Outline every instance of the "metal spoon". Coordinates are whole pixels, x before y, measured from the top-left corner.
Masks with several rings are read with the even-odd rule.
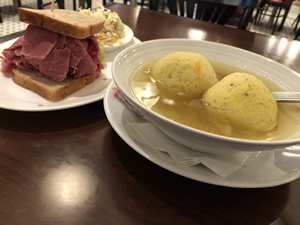
[[[272,94],[274,98],[277,102],[285,102],[296,103],[300,103],[300,92],[272,92]]]

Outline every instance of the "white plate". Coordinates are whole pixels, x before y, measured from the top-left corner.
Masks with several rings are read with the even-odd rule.
[[[51,102],[41,97],[33,92],[21,87],[13,82],[11,73],[4,73],[0,72],[0,108],[19,111],[47,111],[58,110],[76,107],[97,101],[103,99],[105,92],[107,86],[111,83],[112,79],[111,72],[111,68],[112,62],[115,57],[119,51],[123,50],[126,46],[122,46],[118,51],[111,52],[105,56],[103,64],[104,66],[101,77],[86,87],[78,91],[64,99],[58,102]],[[17,39],[13,39],[0,45],[0,53],[2,53],[2,50],[9,47]],[[127,46],[135,44],[140,42],[138,39],[134,38]]]
[[[225,178],[219,176],[212,172],[212,171],[201,165],[190,167],[177,162],[167,155],[152,149],[148,144],[143,144],[143,140],[136,141],[130,137],[128,130],[127,122],[140,122],[142,119],[134,112],[126,107],[120,99],[115,97],[113,88],[117,86],[112,82],[108,88],[104,98],[104,104],[105,112],[109,121],[113,128],[124,141],[132,148],[144,157],[163,168],[188,178],[207,183],[223,186],[245,188],[253,188],[270,187],[279,185],[290,182],[300,177],[300,146],[292,149],[282,149],[271,151],[262,152],[257,159],[253,160],[251,164],[238,170],[238,171]]]
[[[126,45],[132,40],[134,36],[133,32],[131,28],[124,24],[125,37],[121,40],[122,44],[116,43],[113,45],[112,46],[106,45],[103,46],[105,52],[107,53],[115,50]]]

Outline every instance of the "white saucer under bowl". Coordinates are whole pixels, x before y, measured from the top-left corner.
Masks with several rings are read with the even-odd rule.
[[[294,146],[293,149],[279,149],[271,151],[266,151],[261,153],[256,160],[254,160],[248,165],[240,169],[226,178],[219,176],[207,168],[201,165],[193,166],[186,166],[176,161],[167,155],[156,150],[150,146],[143,142],[143,140],[137,141],[130,136],[126,124],[130,123],[139,122],[143,119],[127,107],[126,107],[122,101],[115,95],[116,87],[114,83],[111,83],[104,97],[104,104],[105,112],[110,123],[113,128],[124,141],[132,148],[147,159],[163,168],[180,175],[201,182],[223,186],[243,188],[259,188],[276,186],[290,182],[300,177],[300,146]]]

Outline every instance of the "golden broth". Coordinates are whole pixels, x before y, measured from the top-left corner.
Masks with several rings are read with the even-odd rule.
[[[291,134],[300,127],[300,120],[298,115],[300,111],[296,104],[282,103],[278,104],[278,123],[274,130],[268,133],[256,133],[246,131],[237,127],[226,127],[218,122],[214,119],[210,119],[210,116],[203,106],[202,98],[195,98],[176,95],[170,93],[162,87],[158,89],[155,82],[151,76],[151,71],[156,61],[152,61],[141,66],[134,71],[130,81],[132,92],[137,99],[147,107],[157,113],[187,126],[212,133],[227,136],[239,138],[257,140],[278,140],[283,139]],[[211,62],[219,80],[220,80],[227,75],[234,72],[248,72],[233,66],[215,62]],[[265,85],[272,91],[280,91],[279,87],[273,83],[264,81]]]

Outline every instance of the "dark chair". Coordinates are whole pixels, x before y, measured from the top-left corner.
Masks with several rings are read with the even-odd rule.
[[[145,7],[145,6],[149,8],[150,9],[154,8],[152,6],[152,4],[153,0],[139,0],[141,1],[137,1],[137,5],[142,6],[140,7]],[[107,6],[105,5],[110,4],[114,2],[114,0],[103,0],[103,6]],[[129,0],[123,0],[124,5],[125,4],[127,4],[131,1]]]
[[[295,19],[292,24],[293,27],[294,25],[294,30],[295,32],[297,28],[300,21],[300,12],[297,17]]]
[[[43,0],[37,0],[37,8],[39,9],[43,9],[45,6],[50,5],[51,5],[51,1],[47,3],[45,3],[44,5]],[[63,9],[65,8],[64,4],[64,0],[56,0],[55,3],[57,3],[59,8],[59,9]]]
[[[9,6],[11,13],[14,14],[16,13],[19,7],[21,7],[21,0],[13,0],[12,3],[13,1],[13,5],[11,6]],[[2,14],[1,16],[2,12],[2,8],[4,7],[0,7],[0,23],[3,23]]]
[[[142,6],[140,7],[148,6],[149,8],[149,1],[148,0],[144,1],[146,0],[140,0],[142,1],[137,1],[137,5]],[[125,5],[126,4],[127,4],[131,1],[129,0],[125,0],[123,1]]]
[[[92,1],[90,0],[79,0],[79,7],[80,7],[84,9],[92,8]],[[74,3],[75,8],[74,6],[75,9],[73,10],[76,10],[76,0],[74,0],[73,5]]]
[[[92,0],[79,0],[79,9],[80,7],[84,9],[92,8]],[[76,0],[73,0],[73,8],[76,12],[77,9],[76,2]],[[104,3],[105,0],[103,0]]]
[[[283,27],[284,23],[286,19],[290,9],[293,2],[293,0],[267,0],[263,6],[257,9],[257,11],[255,17],[255,24],[258,24],[265,16],[269,16],[270,17],[269,21],[270,27],[271,25],[272,30],[271,34],[273,35],[275,33],[276,29],[280,31]],[[277,29],[277,24],[279,20],[279,18],[283,18],[280,25]],[[284,11],[283,15],[282,11]]]
[[[298,29],[298,27],[300,20],[300,13],[299,13],[296,19],[293,21],[292,26],[294,26],[295,36],[294,40],[295,38],[295,40],[298,39],[299,35],[300,37],[300,26]]]
[[[247,1],[239,0],[241,1],[211,0],[212,1],[204,0],[168,0],[167,4],[169,8],[170,13],[176,15],[185,16],[190,18],[197,19],[205,21],[222,25],[228,24],[231,18],[238,12],[243,11],[239,15],[238,23],[232,27],[244,30],[248,28],[248,25],[251,20],[252,14],[255,8],[258,4],[259,0],[253,1]],[[186,2],[186,7],[183,6]]]
[[[294,38],[294,40],[297,40],[300,35],[300,26],[299,28],[296,32],[296,34]]]

